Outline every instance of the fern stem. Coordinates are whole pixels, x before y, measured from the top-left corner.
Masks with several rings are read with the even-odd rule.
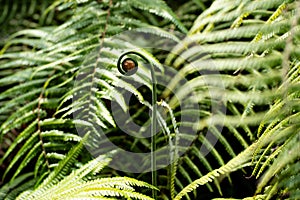
[[[157,183],[156,164],[156,142],[155,138],[156,130],[156,125],[157,121],[156,118],[157,118],[156,114],[157,106],[156,101],[157,103],[156,84],[156,80],[154,68],[152,64],[150,64],[151,66],[152,85],[152,103],[153,109],[152,114],[151,133],[151,163],[152,181],[152,185],[156,187],[157,187]],[[152,191],[152,195],[154,199],[157,199],[157,190],[153,189]]]
[[[124,75],[130,75],[134,74],[137,70],[138,64],[136,61],[131,58],[127,58],[122,61],[122,58],[129,54],[134,54],[140,57],[150,64],[151,77],[152,81],[152,113],[151,134],[151,171],[152,185],[157,188],[157,183],[156,162],[156,141],[155,137],[157,124],[157,96],[156,91],[157,93],[157,86],[156,88],[157,82],[154,67],[152,64],[146,57],[139,53],[134,51],[129,51],[124,53],[120,56],[118,60],[117,65],[119,72],[123,74]],[[157,191],[158,190],[154,189],[152,191],[152,195],[153,199],[157,199]]]

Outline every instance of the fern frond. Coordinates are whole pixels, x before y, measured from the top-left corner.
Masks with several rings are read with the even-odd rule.
[[[58,183],[66,174],[67,176],[68,171],[73,163],[77,160],[76,159],[79,155],[83,148],[83,146],[86,141],[88,137],[88,133],[81,141],[80,143],[79,143],[69,151],[65,159],[63,159],[55,169],[40,185],[41,188],[48,185],[54,185]]]
[[[123,177],[107,178],[99,178],[91,180],[84,180],[82,179],[92,173],[99,173],[99,171],[109,163],[111,159],[111,155],[106,156],[100,156],[91,161],[80,168],[74,171],[69,175],[62,179],[58,182],[55,183],[48,178],[37,188],[31,192],[25,192],[16,199],[54,199],[52,198],[61,199],[71,199],[75,197],[81,199],[96,197],[100,197],[104,198],[107,196],[117,197],[122,196],[126,198],[149,199],[153,199],[147,196],[136,192],[132,186],[145,187],[155,189],[154,187],[146,183],[130,178]],[[58,177],[62,175],[55,173],[53,173],[48,176],[51,177]],[[69,163],[69,159],[64,159],[66,160],[61,161],[61,166],[66,165],[63,163]],[[74,155],[71,154],[67,156],[70,158],[74,158]]]
[[[246,149],[241,153],[239,154],[223,166],[210,172],[199,179],[195,180],[191,184],[187,185],[184,189],[180,191],[174,199],[177,200],[181,199],[181,198],[189,192],[190,192],[196,189],[199,185],[203,185],[209,182],[213,181],[213,180],[221,175],[227,174],[231,172],[235,171],[243,167],[251,165],[250,164],[249,160],[250,161],[252,157],[252,155],[254,151],[257,147],[257,143],[254,143]]]
[[[261,192],[261,190],[272,177],[276,174],[283,168],[290,163],[292,163],[299,159],[299,147],[300,149],[299,142],[297,134],[283,149],[279,156],[271,166],[265,174],[261,181],[260,182],[257,189],[257,192]]]
[[[151,2],[144,0],[132,0],[134,1],[130,1],[130,5],[139,9],[146,10],[151,12],[155,14],[165,18],[173,22],[182,32],[187,33],[187,29],[185,27],[179,20],[177,17],[168,6],[164,2],[160,0],[156,0]]]
[[[14,180],[13,182],[7,183],[1,187],[0,192],[0,198],[3,199],[15,199],[19,193],[30,188],[34,185],[35,179],[29,180],[28,179],[33,177],[33,173],[27,173],[23,174]]]

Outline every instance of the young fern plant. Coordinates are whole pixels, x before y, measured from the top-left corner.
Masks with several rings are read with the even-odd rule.
[[[135,74],[138,68],[138,64],[137,61],[129,57],[125,59],[122,58],[131,54],[136,55],[142,58],[150,64],[151,79],[152,85],[152,102],[151,100],[152,105],[151,126],[151,169],[152,185],[156,187],[157,186],[156,159],[156,138],[155,133],[156,135],[157,119],[157,83],[155,75],[155,69],[153,65],[146,57],[139,53],[134,51],[130,51],[122,54],[119,58],[117,63],[117,67],[120,73],[124,75],[130,75]],[[153,189],[152,197],[157,200],[157,191]]]

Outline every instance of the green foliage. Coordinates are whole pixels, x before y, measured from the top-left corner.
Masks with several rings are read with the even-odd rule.
[[[94,198],[103,198],[106,196],[116,196],[125,197],[128,199],[132,198],[141,199],[152,199],[144,195],[140,194],[134,191],[133,186],[146,187],[153,188],[152,186],[146,183],[130,178],[123,177],[105,178],[97,178],[96,174],[106,166],[111,159],[108,154],[107,156],[100,156],[92,160],[78,169],[74,170],[70,175],[64,177],[64,176],[56,174],[57,170],[53,171],[45,181],[38,186],[35,190],[31,191],[27,191],[19,195],[17,199],[70,199],[77,198],[81,199]],[[64,164],[62,161],[58,167],[60,170]],[[67,157],[69,158],[68,161],[73,157],[73,154],[69,154]],[[49,177],[55,177],[59,180],[58,182],[54,179],[49,179]],[[61,174],[62,170],[59,171]]]
[[[191,0],[179,5],[175,3],[168,6],[164,0],[149,1],[143,0],[84,0],[28,1],[12,2],[4,0],[0,9],[0,23],[5,31],[0,53],[0,133],[1,199],[110,199],[149,199],[150,189],[159,190],[159,199],[203,199],[225,197],[243,198],[230,194],[224,182],[236,184],[230,175],[233,171],[240,171],[259,180],[257,186],[251,186],[256,189],[244,199],[299,199],[299,161],[300,157],[299,134],[300,63],[299,58],[299,2],[291,0],[218,0],[212,1]],[[120,53],[137,48],[141,49],[142,54],[156,66],[157,76],[166,80],[167,87],[158,89],[158,93],[163,101],[157,104],[167,113],[165,119],[158,114],[158,120],[161,130],[156,136],[158,152],[165,152],[165,146],[169,147],[169,158],[172,164],[158,171],[158,188],[151,186],[149,173],[133,174],[117,171],[106,167],[118,152],[103,154],[113,149],[100,148],[109,140],[123,148],[135,152],[150,152],[150,139],[133,138],[125,135],[116,123],[109,104],[114,101],[123,111],[130,110],[134,115],[126,121],[141,124],[140,130],[134,134],[143,134],[150,121],[144,117],[147,110],[152,108],[148,97],[151,90],[151,75],[142,60],[138,60],[144,74],[138,73],[134,82],[130,77],[121,77],[116,66]],[[128,30],[134,30],[179,43],[168,53],[140,48],[134,40],[124,43],[109,38]],[[193,124],[181,120],[180,116],[186,112],[201,117]],[[163,63],[177,70],[177,75],[170,77],[164,74]],[[132,104],[127,105],[121,90],[133,93],[135,99]],[[180,102],[196,103],[200,109],[180,108]],[[192,127],[196,134],[179,131],[178,126]],[[179,30],[185,37],[180,41],[172,30]],[[98,152],[90,153],[86,150],[93,147],[100,147]],[[135,88],[136,84],[144,84],[146,89]],[[219,139],[215,145],[208,136]],[[204,155],[203,148],[208,149],[209,153]],[[194,88],[192,94],[185,88]],[[182,77],[188,80],[182,85]],[[145,165],[151,160],[146,158]],[[221,109],[214,110],[214,105]],[[175,97],[171,91],[176,91]]]

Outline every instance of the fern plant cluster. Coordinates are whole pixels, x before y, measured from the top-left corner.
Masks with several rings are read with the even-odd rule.
[[[300,2],[296,0],[190,0],[183,3],[159,0],[94,0],[16,1],[2,0],[0,9],[1,37],[0,64],[0,199],[224,199],[300,199],[300,133],[300,92],[299,32]],[[147,172],[134,173],[115,169],[110,165],[116,161],[119,167],[126,167],[119,151],[106,144],[110,142],[121,148],[129,151],[142,153],[151,151],[150,138],[133,137],[145,134],[152,118],[146,116],[152,108],[150,95],[152,90],[150,71],[142,60],[136,59],[144,73],[138,73],[132,77],[125,77],[117,71],[117,61],[121,53],[137,48],[155,67],[157,79],[164,80],[165,86],[159,86],[157,92],[160,100],[158,117],[159,131],[156,137],[158,152],[168,152],[162,156],[157,156],[157,161],[170,160],[170,165],[162,167],[157,171],[158,182],[156,186],[151,185],[151,174]],[[156,49],[140,48],[138,38],[131,37],[125,42],[110,39],[129,31],[175,42],[174,47],[168,52]],[[123,123],[137,123],[141,128],[128,135],[118,126],[116,116],[125,110],[133,115]],[[164,73],[163,65],[169,66],[177,73],[173,76]],[[186,113],[194,117],[191,123],[180,118]],[[127,93],[133,94],[129,104],[125,102]],[[144,166],[150,165],[150,159],[144,158]],[[181,103],[198,107],[181,107]],[[150,193],[155,190],[159,195],[154,197]],[[114,106],[119,108],[117,115],[113,110]],[[184,37],[179,38],[177,32]]]

